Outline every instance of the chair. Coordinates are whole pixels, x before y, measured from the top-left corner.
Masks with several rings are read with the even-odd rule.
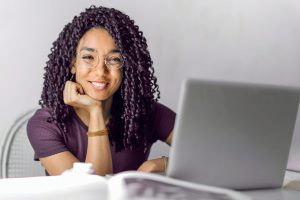
[[[21,177],[41,176],[45,176],[45,171],[43,167],[42,167],[40,163],[33,160],[34,153],[30,143],[27,136],[27,132],[26,128],[27,126],[27,122],[34,113],[36,109],[33,109],[21,115],[13,124],[9,130],[3,138],[1,148],[1,170],[0,174],[2,178]]]

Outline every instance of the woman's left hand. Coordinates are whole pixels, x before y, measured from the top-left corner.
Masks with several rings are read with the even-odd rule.
[[[138,169],[137,171],[148,172],[165,172],[165,164],[163,158],[157,158],[159,159],[148,160],[143,163]]]

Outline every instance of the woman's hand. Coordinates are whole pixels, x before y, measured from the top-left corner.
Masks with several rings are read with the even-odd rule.
[[[85,94],[83,89],[81,85],[77,83],[71,81],[67,81],[65,85],[64,92],[63,91],[64,100],[65,104],[87,111],[89,114],[88,119],[86,119],[86,124],[88,127],[88,131],[92,132],[106,129],[105,121],[103,114],[102,101],[98,101]],[[110,147],[110,142],[108,136],[104,136],[88,137],[88,143],[86,156],[85,163],[92,163],[92,165],[95,170],[96,174],[100,175],[104,175],[108,173],[112,173],[112,163]]]
[[[67,81],[64,88],[63,95],[64,99],[64,103],[71,106],[79,108],[82,108],[90,113],[92,109],[101,107],[101,101],[98,101],[85,94],[81,85],[75,82],[69,81]]]
[[[137,171],[148,172],[165,172],[165,168],[166,168],[164,159],[162,158],[157,158],[159,159],[148,160],[143,163],[138,169]]]

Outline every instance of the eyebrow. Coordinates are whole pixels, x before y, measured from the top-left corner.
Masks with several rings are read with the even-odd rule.
[[[88,47],[84,47],[80,49],[80,51],[87,50],[85,51],[93,52],[97,52],[97,50],[93,48]],[[116,49],[112,49],[109,53],[120,53],[120,50]]]
[[[114,49],[109,52],[111,53],[120,53],[120,50],[116,49]]]
[[[79,50],[81,51],[85,50],[91,52],[96,52],[96,49],[87,47],[84,47]]]

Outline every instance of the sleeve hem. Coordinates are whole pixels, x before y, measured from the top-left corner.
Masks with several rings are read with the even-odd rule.
[[[54,155],[58,153],[64,152],[66,151],[70,151],[66,148],[62,148],[64,149],[57,149],[43,153],[41,153],[35,154],[34,159],[34,160],[38,161],[40,157],[41,158],[42,158]]]

